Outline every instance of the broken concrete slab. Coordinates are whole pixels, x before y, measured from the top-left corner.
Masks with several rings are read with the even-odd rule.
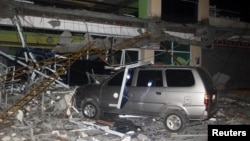
[[[224,90],[225,89],[225,85],[226,85],[230,78],[230,76],[229,75],[218,72],[219,73],[216,73],[213,77],[213,81],[214,81],[216,86],[218,90]]]

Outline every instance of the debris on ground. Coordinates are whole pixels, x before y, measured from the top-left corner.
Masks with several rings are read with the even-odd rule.
[[[166,131],[161,120],[154,117],[149,117],[129,115],[123,115],[105,114],[105,118],[97,120],[92,120],[85,118],[79,110],[74,107],[74,100],[73,100],[75,88],[71,88],[68,90],[51,86],[48,90],[34,99],[29,103],[7,122],[1,125],[0,126],[0,140],[5,141],[24,141],[28,140],[45,141],[100,141],[104,140],[117,141],[154,141],[152,140],[163,141],[167,140],[176,141],[184,140],[187,141],[194,141],[207,140],[207,125],[214,124],[226,124],[230,125],[241,124],[250,124],[250,114],[249,110],[250,102],[250,94],[243,94],[245,95],[229,92],[219,92],[219,109],[216,116],[206,121],[191,123],[185,130],[180,133],[170,133]],[[8,95],[7,103],[2,101],[1,106],[1,111],[14,100],[21,95],[16,93],[12,95]]]

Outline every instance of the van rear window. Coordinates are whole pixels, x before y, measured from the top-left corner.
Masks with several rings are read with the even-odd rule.
[[[195,82],[194,79],[194,77],[191,71],[192,70],[187,70],[173,69],[169,69],[165,71],[166,75],[167,85],[169,87],[186,87],[193,86]]]

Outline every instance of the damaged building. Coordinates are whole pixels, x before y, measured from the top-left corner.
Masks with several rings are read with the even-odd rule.
[[[218,8],[219,3],[210,0],[113,0],[60,0],[56,1],[50,0],[0,0],[0,87],[0,102],[1,106],[0,113],[0,139],[4,141],[36,140],[47,141],[55,140],[66,141],[85,141],[114,140],[132,141],[171,140],[175,141],[184,140],[208,140],[208,125],[230,125],[249,124],[249,91],[250,79],[248,75],[250,67],[248,62],[250,29],[247,19],[240,17],[242,13]],[[162,122],[158,117],[105,113],[101,119],[90,119],[83,116],[82,109],[75,106],[75,94],[79,87],[91,84],[99,84],[119,70],[128,66],[139,66],[148,65],[147,61],[156,66],[174,66],[203,67],[207,69],[218,91],[218,110],[215,116],[207,120],[189,123],[184,131],[176,133],[166,131]],[[125,89],[121,84],[121,90]],[[115,94],[121,95],[121,91]]]

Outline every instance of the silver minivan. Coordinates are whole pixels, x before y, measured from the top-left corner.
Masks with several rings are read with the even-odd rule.
[[[217,111],[217,91],[210,75],[206,69],[202,67],[178,66],[155,66],[147,66],[132,68],[126,71],[126,77],[124,77],[125,69],[119,71],[110,76],[110,77],[99,84],[92,84],[83,86],[78,88],[75,95],[75,101],[76,107],[80,108],[84,116],[88,118],[99,118],[102,112],[108,112],[120,114],[130,114],[160,117],[162,120],[166,129],[171,132],[179,132],[183,130],[189,122],[206,120],[215,115]],[[123,86],[124,79],[126,78],[124,88]]]

